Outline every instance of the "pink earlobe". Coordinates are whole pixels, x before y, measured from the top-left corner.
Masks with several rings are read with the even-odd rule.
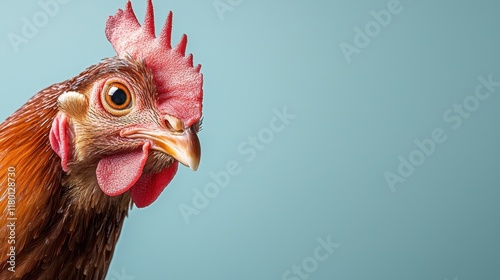
[[[68,162],[71,156],[70,145],[71,141],[71,137],[69,129],[69,124],[67,115],[63,113],[58,113],[57,117],[53,121],[49,137],[51,146],[53,150],[61,159],[61,166],[64,172],[68,172]]]

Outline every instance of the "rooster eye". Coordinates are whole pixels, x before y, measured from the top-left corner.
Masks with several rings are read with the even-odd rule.
[[[102,94],[102,102],[105,109],[112,114],[120,116],[124,115],[130,112],[132,102],[132,98],[130,92],[126,86],[120,83],[114,82],[106,86]]]

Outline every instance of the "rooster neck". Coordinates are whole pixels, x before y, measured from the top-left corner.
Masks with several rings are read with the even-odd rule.
[[[103,193],[98,184],[96,173],[97,164],[84,164],[74,172],[72,171],[76,168],[72,167],[68,174],[65,174],[62,179],[61,183],[65,190],[67,199],[65,205],[69,210],[84,214],[90,211],[97,213],[104,213],[112,211],[118,211],[126,214],[131,207],[132,203],[129,193],[127,192],[122,195],[113,197],[107,195]]]
[[[59,157],[51,150],[49,139],[51,125],[58,112],[57,107],[57,97],[67,89],[67,83],[61,83],[48,88],[40,92],[0,125],[0,197],[0,263],[0,279],[104,279],[122,226],[131,204],[128,194],[117,197],[107,197],[95,186],[91,184],[81,188],[76,177],[67,176],[63,173]],[[14,208],[8,208],[10,191],[7,187],[10,177],[9,170],[14,170],[13,174],[15,181]],[[7,257],[11,247],[15,247],[15,273],[8,270]],[[9,242],[8,218],[15,218],[14,243]]]
[[[91,208],[80,208],[81,204],[75,204],[70,191],[66,187],[60,198],[59,209],[53,212],[50,220],[43,231],[24,248],[26,249],[16,256],[19,260],[19,264],[16,270],[16,276],[20,276],[24,279],[103,279],[107,273],[120,232],[130,204],[130,198],[126,195],[110,199],[106,206],[101,208],[103,211],[99,212]]]

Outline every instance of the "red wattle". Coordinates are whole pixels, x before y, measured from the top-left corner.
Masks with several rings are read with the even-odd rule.
[[[172,165],[167,168],[156,174],[143,174],[135,184],[130,190],[130,193],[132,200],[136,205],[139,208],[147,207],[155,201],[170,182],[173,178],[178,168],[178,163],[176,160]]]
[[[150,145],[149,143],[145,143],[142,148],[131,152],[121,153],[106,157],[100,160],[97,166],[96,173],[99,186],[106,195],[112,196],[116,196],[121,194],[132,188],[142,175],[144,166],[148,157],[148,153]]]

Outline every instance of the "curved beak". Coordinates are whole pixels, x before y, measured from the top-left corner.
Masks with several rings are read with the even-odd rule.
[[[181,131],[172,131],[164,129],[149,130],[144,128],[134,128],[128,129],[122,132],[122,137],[133,138],[139,138],[151,140],[153,142],[152,149],[165,153],[171,156],[182,164],[196,171],[199,165],[201,156],[201,148],[199,140],[196,133],[192,127]]]

